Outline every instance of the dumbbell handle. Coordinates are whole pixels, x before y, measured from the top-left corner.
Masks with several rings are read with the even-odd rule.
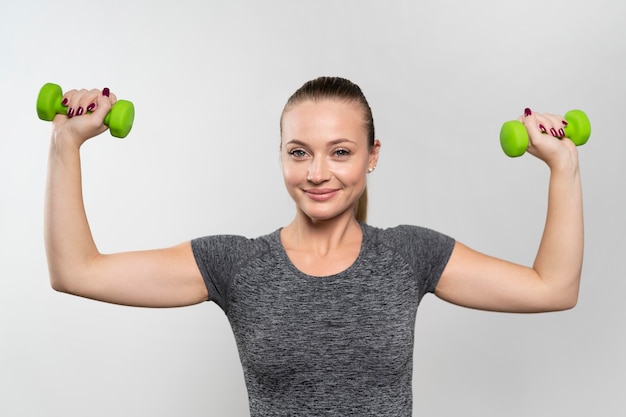
[[[529,138],[525,127],[522,122],[515,120],[503,123],[500,133],[500,142],[504,153],[510,157],[517,157],[523,155],[527,150],[529,143]],[[589,139],[591,132],[591,126],[587,116],[582,110],[571,110],[565,114],[564,118],[568,124],[564,128],[565,136],[571,140],[578,146],[585,144]]]
[[[126,137],[131,130],[134,120],[134,107],[133,103],[127,100],[117,100],[105,117],[103,123],[109,127],[112,136],[120,138]],[[62,104],[63,93],[61,87],[56,84],[51,83],[47,83],[40,90],[37,101],[37,112],[39,119],[47,121],[52,121],[56,114],[67,114],[68,108]]]

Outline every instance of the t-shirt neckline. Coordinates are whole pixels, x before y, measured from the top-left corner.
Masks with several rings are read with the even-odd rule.
[[[357,256],[353,263],[343,270],[331,275],[317,276],[308,274],[300,270],[292,261],[287,253],[280,237],[282,227],[274,232],[274,239],[276,240],[279,250],[279,254],[285,264],[299,276],[307,279],[322,280],[330,280],[341,277],[347,274],[359,264],[362,258],[366,246],[366,242],[368,238],[368,234],[366,230],[366,224],[359,222],[360,228],[361,226],[362,236],[361,245]]]

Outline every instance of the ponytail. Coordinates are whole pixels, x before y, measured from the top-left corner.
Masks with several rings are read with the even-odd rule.
[[[368,204],[368,198],[367,185],[363,191],[360,197],[355,206],[354,211],[355,216],[356,220],[360,223],[366,223]]]

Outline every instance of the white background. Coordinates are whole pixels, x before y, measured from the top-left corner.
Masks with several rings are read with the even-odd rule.
[[[406,223],[432,227],[489,254],[529,265],[533,260],[545,218],[548,170],[530,155],[510,160],[499,150],[498,133],[502,122],[517,117],[527,105],[536,111],[563,113],[572,108],[585,109],[593,124],[593,136],[580,150],[586,217],[586,252],[579,306],[569,312],[534,315],[489,314],[451,306],[429,295],[418,312],[414,381],[415,416],[616,416],[625,414],[626,346],[624,316],[626,228],[623,119],[626,93],[626,4],[622,0],[332,1],[42,1],[7,1],[0,9],[0,118],[0,416],[247,416],[247,399],[234,339],[223,313],[212,302],[181,309],[155,310],[113,306],[56,293],[49,288],[42,236],[42,216],[49,124],[35,118],[35,99],[42,84],[53,81],[66,88],[107,88],[136,105],[136,122],[129,137],[121,141],[105,133],[83,147],[85,201],[94,235],[102,252],[169,246],[204,234],[229,233],[253,236],[268,233],[292,220],[293,206],[283,187],[278,156],[280,110],[288,96],[305,81],[320,75],[341,75],[361,85],[373,107],[378,137],[383,143],[378,169],[370,177],[370,224],[383,227]]]

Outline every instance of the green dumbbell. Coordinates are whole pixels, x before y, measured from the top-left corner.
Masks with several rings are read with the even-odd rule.
[[[51,83],[47,83],[40,90],[37,100],[37,112],[39,119],[47,121],[52,121],[57,114],[67,114],[67,107],[62,104],[63,92],[59,85]],[[112,107],[108,114],[105,117],[104,124],[108,126],[112,136],[120,138],[126,137],[130,131],[132,127],[134,119],[134,106],[132,102],[125,100],[118,100]]]
[[[522,122],[515,120],[503,123],[500,133],[500,142],[504,153],[510,157],[517,157],[523,155],[526,151],[529,145],[529,138],[525,127]],[[571,110],[565,114],[564,118],[568,124],[564,128],[565,136],[571,140],[578,146],[585,144],[589,139],[591,132],[591,127],[590,122],[586,114],[580,110]]]

